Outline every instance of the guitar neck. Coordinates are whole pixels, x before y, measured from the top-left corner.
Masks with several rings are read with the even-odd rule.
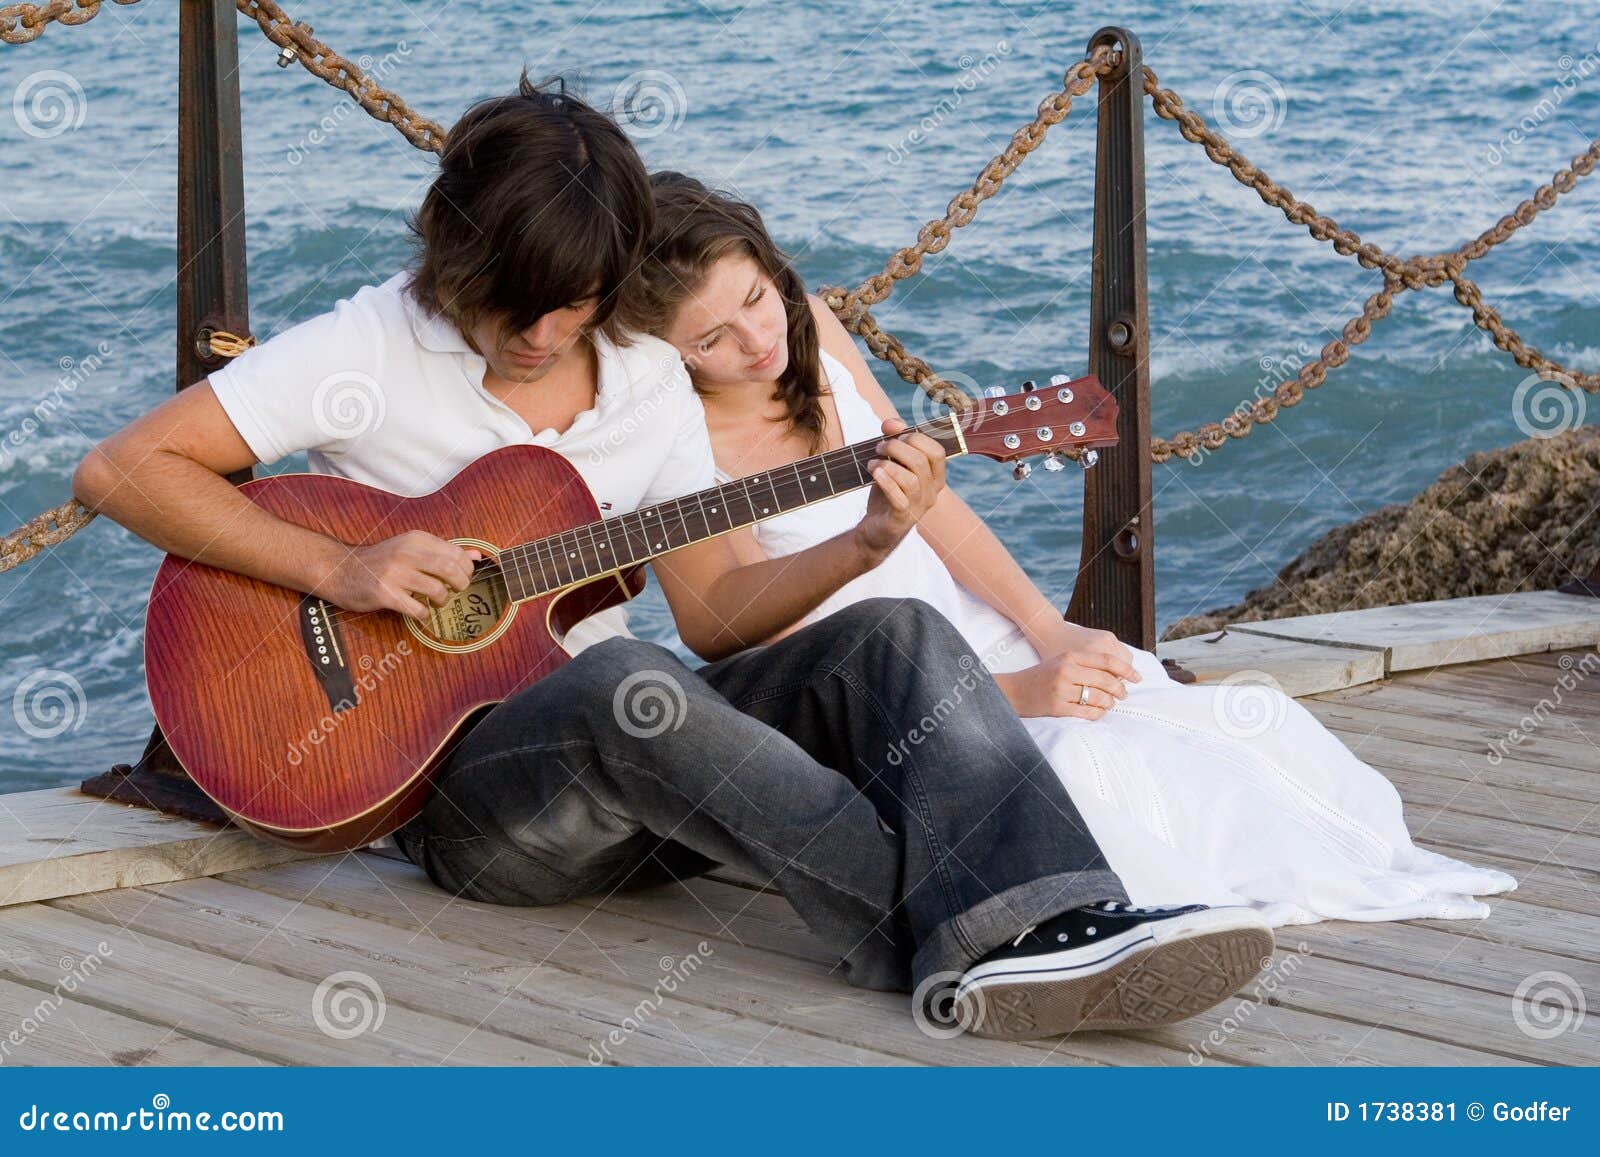
[[[498,559],[512,599],[518,601],[550,593],[622,568],[638,565],[669,552],[872,484],[866,464],[875,457],[880,436],[648,507],[502,550]],[[967,452],[957,416],[947,415],[913,427],[938,442],[949,458]]]

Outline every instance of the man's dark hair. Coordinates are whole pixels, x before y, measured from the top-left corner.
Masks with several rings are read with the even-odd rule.
[[[653,200],[646,169],[628,137],[612,119],[566,91],[564,80],[533,84],[524,72],[514,93],[481,101],[470,108],[449,132],[437,175],[410,225],[418,241],[411,291],[420,304],[463,329],[493,316],[511,333],[529,327],[545,314],[581,300],[598,287],[599,305],[589,326],[623,341],[615,313],[620,288],[641,257],[653,224]]]

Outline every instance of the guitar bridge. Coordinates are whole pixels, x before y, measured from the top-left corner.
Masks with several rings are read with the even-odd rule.
[[[328,697],[332,711],[338,713],[355,707],[359,701],[354,682],[346,662],[343,642],[333,609],[324,600],[305,594],[299,604],[300,630],[307,657],[322,689]]]

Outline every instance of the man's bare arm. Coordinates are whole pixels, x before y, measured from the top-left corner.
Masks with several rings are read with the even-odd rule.
[[[474,553],[422,532],[412,532],[360,549],[278,518],[252,503],[223,477],[257,461],[205,381],[181,392],[97,445],[76,469],[72,486],[79,500],[168,552],[322,597],[350,610],[391,609],[423,619],[428,610],[414,593],[437,605],[468,584]]]

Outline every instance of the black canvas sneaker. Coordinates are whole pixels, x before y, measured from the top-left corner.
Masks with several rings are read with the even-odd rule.
[[[1275,944],[1270,926],[1256,910],[1243,906],[1140,908],[1113,901],[1070,910],[1024,930],[1013,942],[984,956],[965,973],[951,998],[953,1018],[976,1035],[1004,1039],[1032,1039],[1079,1031],[1151,1027],[1182,1021],[1224,1001],[1270,965]]]

